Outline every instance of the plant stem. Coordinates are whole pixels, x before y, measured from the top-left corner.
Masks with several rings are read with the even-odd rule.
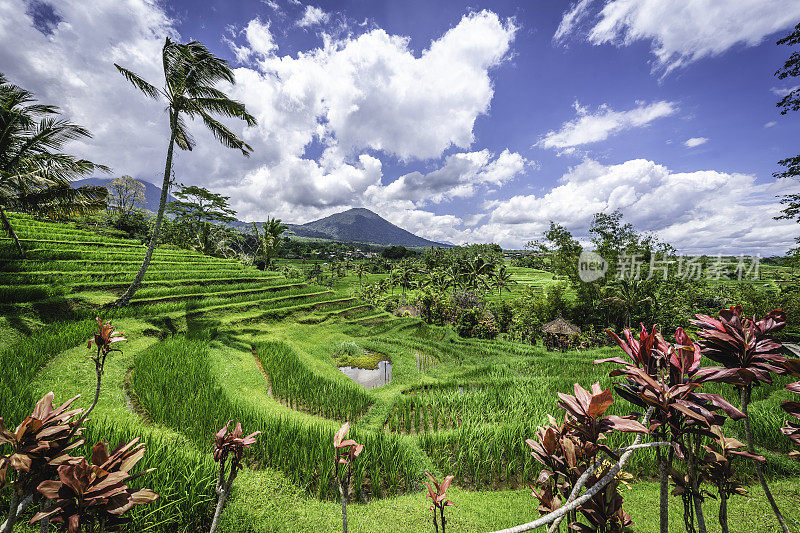
[[[720,497],[719,520],[720,525],[721,529],[721,533],[729,533],[729,530],[727,514],[727,505],[728,495],[725,489],[724,485],[724,481],[720,483],[719,490]]]
[[[754,443],[748,410],[748,408],[751,398],[751,385],[748,385],[740,387],[741,409],[745,416],[744,420],[748,451],[754,454],[755,452]],[[765,494],[782,529],[783,533],[790,533],[788,527],[766,482],[762,466],[760,462],[756,462],[756,471]]]
[[[150,241],[142,264],[135,278],[123,296],[118,299],[114,304],[118,307],[122,307],[127,305],[138,289],[148,268],[152,255],[157,244],[161,225],[168,196],[170,184],[170,177],[172,166],[172,161],[177,128],[177,112],[171,111],[171,135],[168,148],[158,212],[157,213]]]
[[[217,504],[211,526],[210,533],[215,533],[218,526],[220,517],[228,498],[232,484],[237,474],[238,462],[232,459],[231,469],[227,481],[225,481],[224,477],[227,454],[220,458],[220,468],[219,475],[216,486],[216,492],[218,496]]]
[[[16,490],[12,489],[9,511],[7,518],[3,525],[4,527],[2,530],[3,533],[11,533],[12,530],[16,521],[18,510],[19,497]]]
[[[659,505],[660,527],[660,533],[669,533],[668,514],[668,506],[669,486],[668,482],[669,476],[668,459],[662,452],[660,448],[657,448],[657,454],[660,486]]]
[[[344,488],[344,484],[337,476],[337,482],[339,487],[342,509],[343,533],[347,533],[347,496]]]
[[[692,474],[690,478],[690,482],[692,486],[692,496],[694,503],[699,533],[706,533],[707,530],[702,509],[702,498],[699,491],[699,485],[698,480],[699,476],[697,472],[697,461],[700,444],[700,436],[695,434],[694,439],[690,436],[689,440],[690,444],[696,446],[692,453]]]

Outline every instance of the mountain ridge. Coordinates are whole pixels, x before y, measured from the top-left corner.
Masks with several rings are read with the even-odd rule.
[[[410,248],[451,247],[452,243],[440,243],[423,238],[393,224],[367,208],[356,207],[303,224],[284,223],[295,236],[336,241],[390,246],[399,245]],[[145,185],[145,203],[144,208],[154,213],[158,210],[161,192],[161,187],[142,179],[138,179]],[[73,186],[78,187],[83,185],[108,186],[112,179],[95,177],[74,181]],[[253,223],[237,220],[230,225],[242,231],[250,231]],[[173,201],[177,199],[170,194],[167,201]]]

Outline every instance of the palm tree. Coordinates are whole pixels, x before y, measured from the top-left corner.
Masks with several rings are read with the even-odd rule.
[[[485,289],[489,288],[488,280],[494,271],[494,264],[486,261],[483,257],[478,256],[471,260],[466,261],[463,266],[463,272],[465,288],[476,290],[480,287]]]
[[[517,283],[512,277],[505,264],[503,264],[494,273],[491,278],[491,283],[493,287],[497,289],[500,299],[502,299],[502,290],[505,289],[510,291],[510,286]]]
[[[105,207],[106,188],[92,187],[72,188],[69,183],[72,179],[98,171],[109,172],[107,167],[60,152],[64,144],[72,140],[91,138],[91,134],[84,128],[57,117],[60,113],[59,108],[51,105],[36,104],[33,93],[11,83],[0,72],[0,221],[4,230],[14,242],[20,257],[24,254],[20,241],[6,215],[6,209],[36,212],[55,218],[84,213]]]
[[[254,221],[253,226],[261,248],[265,266],[264,270],[268,269],[272,259],[277,252],[280,241],[280,235],[289,228],[281,223],[280,219],[270,218],[263,224],[263,236],[259,231],[257,224]]]
[[[650,286],[645,281],[622,279],[613,284],[604,287],[604,292],[610,295],[601,301],[601,303],[609,304],[619,310],[622,320],[624,328],[630,328],[630,319],[632,314],[641,306],[653,303],[653,298],[648,295],[650,291]]]
[[[411,265],[407,263],[404,263],[399,266],[397,277],[397,283],[402,289],[404,294],[408,288],[409,290],[415,286],[415,279],[416,269]]]
[[[214,118],[212,114],[243,119],[249,127],[255,125],[256,119],[247,113],[244,104],[231,99],[223,92],[214,87],[219,81],[234,83],[234,75],[227,62],[214,56],[204,45],[196,41],[185,44],[174,42],[167,37],[162,50],[162,58],[165,84],[163,89],[159,89],[129,70],[115,64],[122,75],[149,98],[166,99],[171,134],[168,146],[160,202],[152,234],[143,262],[133,282],[124,295],[115,304],[119,306],[126,305],[138,289],[146,272],[158,239],[171,182],[173,150],[176,144],[181,150],[192,150],[195,142],[188,131],[185,118],[199,118],[222,145],[242,151],[243,155],[248,156],[252,148],[224,125]]]
[[[360,287],[361,286],[363,286],[362,279],[366,274],[367,273],[365,267],[363,263],[360,263],[355,267],[354,272],[357,277],[358,277]]]

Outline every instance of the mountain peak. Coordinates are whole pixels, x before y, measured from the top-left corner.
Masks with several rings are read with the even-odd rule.
[[[381,245],[400,245],[408,247],[430,247],[443,246],[442,244],[419,237],[389,222],[367,208],[359,207],[350,209],[301,225],[290,225],[290,229],[298,236],[304,237],[323,238],[345,242],[357,242]]]

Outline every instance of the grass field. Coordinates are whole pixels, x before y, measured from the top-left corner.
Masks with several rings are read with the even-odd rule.
[[[130,531],[199,531],[207,529],[212,510],[215,464],[211,458],[212,433],[231,418],[240,419],[246,431],[262,431],[236,484],[220,530],[227,532],[335,531],[340,525],[340,509],[331,479],[333,433],[346,420],[354,424],[350,435],[366,447],[356,463],[351,531],[431,531],[423,485],[424,471],[456,475],[456,486],[448,493],[456,505],[449,511],[451,531],[488,531],[536,519],[536,502],[526,487],[540,471],[524,442],[550,414],[559,416],[555,392],[569,392],[576,380],[587,386],[597,380],[607,387],[609,367],[592,365],[593,359],[618,353],[610,348],[560,353],[518,343],[460,338],[449,329],[423,325],[418,319],[393,317],[354,298],[359,281],[352,273],[326,288],[183,250],[159,249],[132,306],[118,311],[104,306],[122,292],[133,276],[145,249],[138,242],[106,238],[63,224],[48,224],[15,215],[13,222],[26,247],[27,259],[16,260],[8,240],[0,241],[0,416],[16,425],[41,395],[53,389],[57,402],[82,393],[79,405],[86,406],[93,391],[94,370],[85,344],[95,328],[94,315],[110,318],[129,340],[107,363],[100,403],[91,418],[88,442],[142,437],[148,447],[142,466],[158,469],[138,482],[162,495],[156,504],[135,511]],[[783,378],[755,392],[751,409],[755,434],[763,443],[778,500],[796,528],[800,523],[800,465],[785,458],[790,443],[777,430],[785,421],[778,404],[787,398]],[[628,465],[638,479],[624,495],[637,532],[657,530],[657,487],[652,481],[653,455],[642,451]],[[745,531],[760,523],[758,531],[777,531],[758,486],[749,487],[754,498],[732,498],[730,511],[732,531]],[[368,361],[386,357],[392,362],[392,382],[371,391],[353,383],[337,366],[361,357]],[[557,281],[550,273],[511,267],[518,284],[544,288]],[[708,530],[715,531],[716,501],[706,501]],[[672,498],[674,529],[682,529],[680,499]],[[610,407],[613,414],[628,413],[621,398]],[[730,423],[729,432],[743,439],[741,425]],[[349,346],[351,360],[341,356],[341,345]]]

